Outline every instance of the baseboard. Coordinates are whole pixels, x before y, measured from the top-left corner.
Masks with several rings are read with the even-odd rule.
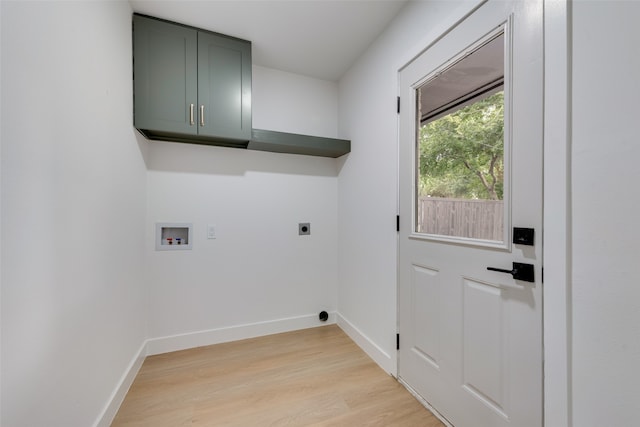
[[[94,425],[94,427],[109,427],[116,415],[126,395],[141,367],[147,355],[147,340],[141,346],[139,350],[134,357],[120,380],[116,388],[110,397],[104,409]]]
[[[328,320],[324,322],[320,321],[317,314],[294,317],[234,326],[201,331],[151,339],[147,340],[147,354],[152,355],[233,341],[286,332],[331,324],[335,323],[336,315],[332,311],[329,315]]]
[[[397,368],[395,365],[395,359],[381,348],[364,334],[348,320],[340,314],[337,314],[337,323],[340,328],[366,353],[384,370],[394,376],[397,374]]]

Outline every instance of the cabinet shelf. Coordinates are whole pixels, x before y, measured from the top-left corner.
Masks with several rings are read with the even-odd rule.
[[[321,137],[296,134],[257,129],[252,129],[252,136],[247,148],[253,150],[308,155],[337,158],[350,152],[350,146],[351,144],[349,140]]]

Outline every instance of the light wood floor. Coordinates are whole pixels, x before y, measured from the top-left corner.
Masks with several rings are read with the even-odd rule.
[[[437,427],[444,426],[394,379],[380,368],[335,325],[321,327],[147,357],[111,426],[239,426],[243,427],[280,426],[384,426]]]

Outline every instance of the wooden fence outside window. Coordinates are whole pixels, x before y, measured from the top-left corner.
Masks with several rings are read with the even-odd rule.
[[[503,241],[504,207],[504,200],[494,200],[455,199],[432,197],[420,197],[418,207],[418,218],[417,231],[421,233],[499,241]]]

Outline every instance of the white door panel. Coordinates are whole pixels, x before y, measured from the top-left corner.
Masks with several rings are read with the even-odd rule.
[[[542,228],[542,1],[525,1],[488,1],[403,69],[399,76],[401,104],[400,123],[400,144],[399,329],[401,338],[398,371],[400,379],[419,394],[456,427],[488,427],[499,426],[542,427],[542,286],[541,282]],[[504,89],[504,241],[491,241],[460,237],[421,234],[417,230],[417,160],[416,156],[418,88],[500,32],[504,32],[505,46]],[[509,274],[486,270],[489,266],[511,270],[513,261],[534,265],[535,282],[516,280]],[[511,243],[513,226],[535,229],[534,246]]]

